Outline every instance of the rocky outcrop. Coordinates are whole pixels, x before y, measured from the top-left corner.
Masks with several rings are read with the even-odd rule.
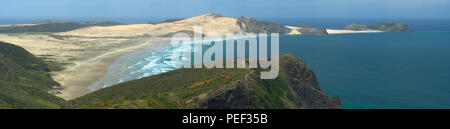
[[[328,35],[328,33],[326,29],[324,28],[301,28],[297,30],[302,34],[311,35]]]
[[[240,17],[238,18],[237,19],[237,23],[241,28],[243,30],[246,32],[257,33],[273,33],[286,34],[290,32],[291,30],[283,25],[276,23],[269,22],[257,20],[253,18],[247,17]]]
[[[298,59],[292,55],[284,55],[280,57],[280,66],[282,70],[281,74],[287,81],[290,86],[297,96],[296,104],[300,105],[304,105],[305,108],[315,108],[313,109],[322,108],[341,108],[339,96],[336,96],[330,100],[320,87],[318,83],[317,79],[313,71],[302,61]]]
[[[294,108],[317,109],[341,109],[340,99],[337,95],[330,100],[320,87],[312,70],[302,61],[296,58],[294,55],[285,55],[280,56],[280,63],[281,69],[279,78],[275,80],[260,80],[258,74],[251,73],[246,76],[246,80],[232,82],[220,89],[210,92],[190,103],[193,107],[209,109],[224,108],[224,109],[231,108],[245,109],[246,108]],[[275,91],[283,91],[279,94],[270,99],[265,98],[262,94],[276,94]],[[266,90],[263,92],[259,91],[261,87]],[[279,104],[273,104],[275,101],[280,101]]]
[[[306,24],[300,22],[296,24],[296,28],[297,27],[299,28],[297,29],[301,34],[310,35],[328,35],[327,29],[325,28],[314,28]]]

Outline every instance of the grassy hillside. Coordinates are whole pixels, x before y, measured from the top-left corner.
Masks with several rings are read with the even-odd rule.
[[[26,69],[31,70],[40,70],[47,71],[49,70],[45,64],[44,62],[37,58],[33,55],[27,51],[25,49],[12,44],[10,44],[3,42],[0,41],[0,53],[4,56],[20,66]]]
[[[0,42],[0,92],[0,108],[128,108],[137,108],[150,109],[161,108],[165,109],[170,108],[254,108],[258,109],[265,108],[285,109],[286,108],[341,108],[339,97],[329,98],[320,88],[316,78],[311,69],[302,61],[291,55],[284,55],[280,56],[280,64],[281,68],[279,77],[271,80],[261,80],[259,76],[261,71],[267,71],[264,69],[180,69],[158,75],[122,83],[117,85],[102,89],[70,101],[65,101],[46,92],[54,86],[58,86],[58,83],[52,80],[48,73],[49,69],[48,63],[43,62],[22,48],[6,43]]]
[[[46,91],[52,88],[52,86],[58,86],[59,84],[52,79],[48,73],[49,69],[46,64],[39,59],[35,57],[24,49],[20,47],[11,44],[0,42],[0,108],[58,108],[65,101],[62,99],[47,93]]]
[[[379,30],[389,32],[412,32],[413,30],[407,25],[402,23],[390,22],[382,22],[382,23],[370,25],[360,24],[351,24],[344,27],[345,30]]]
[[[65,108],[142,108],[146,109],[161,108],[283,108],[340,108],[339,97],[330,100],[320,88],[312,71],[301,61],[291,55],[283,55],[281,59],[282,60],[282,69],[278,78],[271,80],[263,80],[259,79],[259,72],[264,69],[181,69],[158,75],[127,82],[99,90],[68,102]]]
[[[15,33],[36,32],[62,32],[69,31],[85,27],[94,26],[106,26],[121,25],[121,23],[112,22],[108,21],[97,21],[77,22],[66,22],[55,20],[49,20],[51,21],[46,21],[40,22],[35,25],[27,26],[16,26],[0,27],[0,33]]]

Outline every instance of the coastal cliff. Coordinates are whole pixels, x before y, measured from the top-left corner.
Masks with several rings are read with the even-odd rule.
[[[63,108],[195,108],[210,109],[225,108],[240,109],[244,108],[259,109],[263,108],[278,109],[292,108],[309,109],[318,109],[341,108],[339,97],[337,96],[331,99],[322,91],[313,72],[305,63],[294,56],[285,54],[280,56],[280,64],[281,68],[279,77],[271,80],[263,80],[259,79],[259,72],[263,69],[181,69],[161,74],[123,83],[96,91],[76,99],[69,101]]]
[[[381,23],[368,25],[364,24],[352,24],[348,25],[343,28],[345,30],[354,30],[358,31],[367,30],[378,30],[388,32],[413,32],[414,30],[407,25],[403,23],[393,22],[383,22]]]
[[[297,29],[301,34],[312,35],[328,35],[327,29],[323,28],[314,28],[306,24],[300,22],[296,24],[296,28],[297,27],[299,28]]]
[[[292,30],[278,23],[277,23],[262,21],[249,17],[240,17],[238,18],[237,19],[237,23],[241,28],[244,32],[250,33],[257,33],[255,34],[262,33],[274,33],[285,34],[290,32]]]

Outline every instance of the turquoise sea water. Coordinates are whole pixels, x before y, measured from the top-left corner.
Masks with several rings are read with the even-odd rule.
[[[305,61],[315,72],[321,86],[329,96],[340,95],[344,108],[450,108],[450,32],[414,32],[410,33],[381,33],[359,34],[344,34],[321,36],[295,35],[284,35],[280,36],[280,53],[290,53]],[[163,45],[127,55],[117,60],[117,66],[110,66],[110,71],[117,71],[112,74],[107,75],[104,79],[106,86],[115,84],[121,82],[158,74],[176,69],[170,63],[170,58],[173,51],[183,51],[182,48]]]
[[[339,94],[344,108],[450,108],[450,32],[413,32],[411,33],[383,33],[361,34],[348,34],[321,36],[285,36],[280,39],[281,46],[280,51],[284,53],[291,53],[304,60],[315,72],[322,88],[331,96]]]

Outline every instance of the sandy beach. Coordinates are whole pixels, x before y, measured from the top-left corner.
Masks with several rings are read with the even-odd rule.
[[[65,37],[55,37],[54,35],[34,34],[0,34],[0,41],[11,43],[22,47],[36,56],[42,58],[64,64],[64,70],[60,71],[51,72],[52,78],[61,84],[61,87],[56,87],[49,92],[67,100],[73,99],[91,92],[87,87],[106,74],[108,66],[110,65],[118,58],[123,55],[148,47],[153,44],[163,42],[165,38],[151,37],[119,37],[105,38],[69,36]]]
[[[110,51],[90,59],[84,61],[76,62],[75,61],[73,65],[62,71],[54,72],[53,78],[63,86],[60,94],[55,94],[59,97],[63,98],[67,100],[73,99],[86,94],[93,91],[88,89],[88,86],[97,81],[97,80],[105,75],[107,71],[109,66],[118,58],[128,53],[131,53],[147,47],[151,47],[152,44],[161,43],[165,41],[160,38],[146,38],[144,39],[140,39],[138,45],[121,48],[113,51]]]

